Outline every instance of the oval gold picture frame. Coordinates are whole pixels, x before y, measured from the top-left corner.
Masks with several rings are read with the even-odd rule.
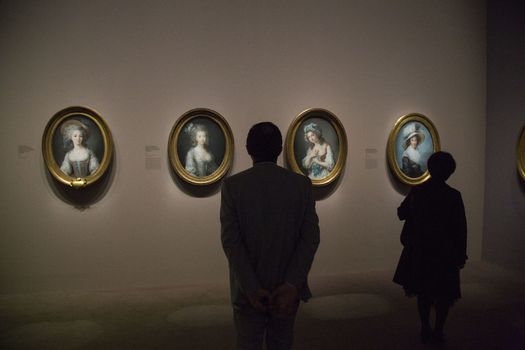
[[[319,108],[310,108],[299,114],[293,121],[287,132],[285,143],[286,163],[295,172],[307,176],[311,179],[313,186],[325,186],[331,183],[340,176],[345,166],[347,151],[347,139],[345,130],[339,119],[331,112],[325,109]],[[319,143],[313,143],[308,140],[308,135],[315,134]],[[324,154],[321,156],[315,156],[316,151]]]
[[[387,155],[389,166],[396,178],[405,184],[410,185],[417,185],[426,181],[430,178],[430,174],[426,168],[426,163],[431,154],[440,150],[440,142],[437,130],[431,120],[422,114],[416,113],[410,113],[399,118],[395,124],[389,135],[387,147]],[[415,139],[417,144],[414,149],[410,144],[410,139]]]
[[[105,174],[112,160],[113,152],[113,140],[108,126],[99,113],[87,107],[73,106],[61,110],[54,115],[48,123],[43,134],[42,149],[44,160],[47,168],[53,177],[61,183],[77,189],[83,188],[96,182]],[[80,143],[76,144],[71,138],[73,134],[82,135]]]
[[[168,153],[171,166],[179,178],[190,184],[200,186],[210,185],[217,182],[227,174],[231,167],[234,149],[234,141],[231,129],[225,118],[215,111],[205,108],[197,108],[184,113],[175,123],[170,134],[168,144]],[[203,152],[196,148],[196,133],[202,130],[206,135],[207,140]]]
[[[524,126],[521,131],[518,141],[516,149],[516,159],[517,169],[522,179],[525,180],[525,126]]]

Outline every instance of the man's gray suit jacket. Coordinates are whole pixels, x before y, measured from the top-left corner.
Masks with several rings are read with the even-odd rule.
[[[261,162],[242,172],[227,178],[222,185],[220,217],[222,245],[229,262],[231,294],[233,306],[241,306],[248,303],[246,295],[262,288],[271,291],[287,281],[298,288],[301,299],[306,300],[311,297],[307,282],[307,276],[320,240],[318,218],[315,209],[315,202],[312,196],[312,186],[309,178],[292,172],[270,162]]]

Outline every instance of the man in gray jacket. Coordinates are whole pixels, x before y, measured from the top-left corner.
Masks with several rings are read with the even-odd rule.
[[[246,148],[253,161],[253,167],[226,179],[222,186],[220,215],[222,245],[229,262],[231,294],[237,338],[237,349],[261,349],[264,338],[268,349],[290,349],[292,345],[294,321],[300,299],[305,301],[312,297],[307,283],[307,277],[319,243],[319,228],[310,179],[285,169],[275,164],[282,149],[282,137],[278,128],[269,121],[253,125],[248,134]]]

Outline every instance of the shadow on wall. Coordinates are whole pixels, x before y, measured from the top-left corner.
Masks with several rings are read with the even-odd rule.
[[[525,195],[525,181],[517,171],[516,174],[516,175],[519,186],[523,195]]]
[[[346,167],[343,167],[340,174],[339,175],[334,181],[329,184],[323,186],[313,187],[313,190],[312,190],[314,198],[315,201],[319,201],[325,199],[329,197],[339,188],[341,181],[341,180],[344,176]]]

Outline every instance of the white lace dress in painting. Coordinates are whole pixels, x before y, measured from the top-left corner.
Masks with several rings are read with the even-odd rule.
[[[210,175],[217,170],[218,167],[212,154],[205,149],[197,146],[191,148],[188,152],[186,158],[185,169],[192,175],[198,177],[202,177]]]

